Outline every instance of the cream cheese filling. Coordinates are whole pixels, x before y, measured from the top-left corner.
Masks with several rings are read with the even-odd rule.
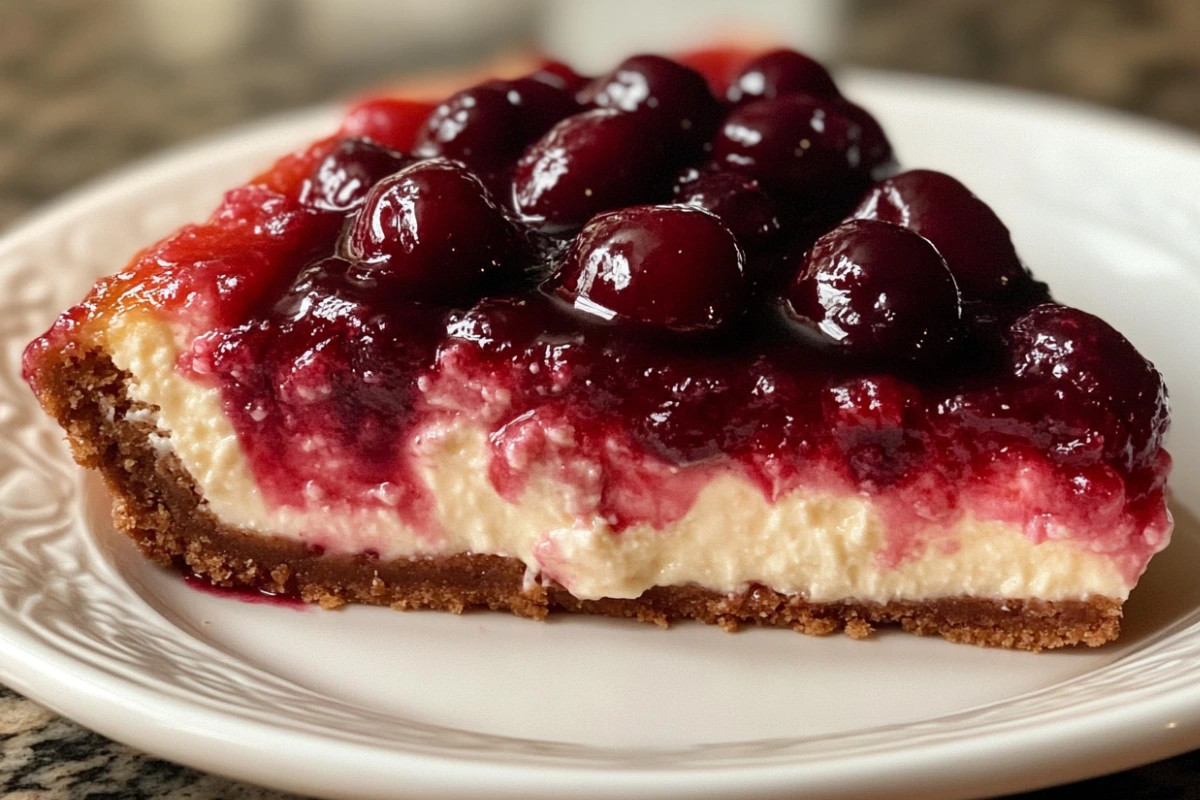
[[[609,523],[548,473],[534,473],[517,503],[501,498],[488,478],[489,452],[486,429],[465,417],[429,425],[415,435],[412,445],[421,476],[435,499],[434,533],[409,526],[393,508],[332,503],[314,497],[302,508],[272,506],[262,495],[217,390],[188,380],[175,369],[179,352],[168,325],[147,313],[129,312],[109,321],[104,342],[116,366],[133,374],[132,397],[158,408],[156,446],[172,449],[198,485],[211,512],[225,524],[323,546],[333,552],[377,551],[383,559],[468,552],[516,557],[527,565],[531,579],[541,574],[559,581],[579,598],[633,598],[652,586],[693,584],[723,592],[737,592],[753,581],[786,593],[802,593],[814,602],[915,600],[960,595],[1000,598],[1078,599],[1098,595],[1124,600],[1131,588],[1112,559],[1062,540],[1033,543],[1015,526],[965,517],[917,556],[893,567],[879,563],[885,537],[880,518],[867,497],[798,488],[770,503],[752,483],[732,473],[715,473],[684,516],[661,530],[638,524],[616,534]],[[386,499],[389,486],[383,482],[372,493]]]

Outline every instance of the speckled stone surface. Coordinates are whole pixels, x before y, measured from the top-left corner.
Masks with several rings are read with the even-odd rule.
[[[254,22],[219,57],[159,58],[139,40],[154,33],[134,11],[156,1],[0,0],[0,227],[69,188],[151,152],[219,130],[243,120],[336,97],[386,76],[440,60],[466,62],[531,34],[518,26],[460,42],[452,53],[406,49],[382,59],[337,60],[303,38],[292,2],[262,0]],[[1200,0],[854,0],[838,62],[951,76],[1060,94],[1125,109],[1200,131]],[[139,753],[81,728],[0,686],[0,798],[7,800],[282,800],[291,796],[207,775]],[[1200,799],[1200,751],[1113,776],[1025,795],[1026,800],[1088,797]]]
[[[0,798],[7,800],[201,800],[288,800],[294,796],[260,788],[197,772],[160,759],[151,758],[76,725],[0,686]]]

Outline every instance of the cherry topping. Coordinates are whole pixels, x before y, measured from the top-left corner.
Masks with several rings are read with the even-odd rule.
[[[876,221],[856,220],[844,224],[817,240],[785,295],[790,316],[825,343],[854,356],[926,361],[946,352],[948,344],[956,336],[961,313],[958,291],[943,258],[927,240],[902,227]]]
[[[666,58],[654,55],[640,55],[625,59],[614,71],[596,79],[579,93],[579,100],[586,105],[642,114],[659,122],[665,132],[689,146],[699,146],[709,137],[715,127],[721,112],[719,103],[712,94],[704,77],[693,69]]]
[[[572,99],[565,91],[538,80],[526,78],[510,81],[491,81],[459,92],[437,107],[429,117],[418,138],[416,152],[423,157],[441,156],[460,160],[483,173],[499,170],[516,159],[526,144],[539,136],[557,121],[579,109]]]
[[[841,94],[829,73],[819,62],[805,55],[790,49],[779,49],[765,54],[748,62],[731,83],[726,92],[726,98],[731,103],[736,104],[788,94],[801,94],[824,98],[840,98]]]
[[[892,149],[881,129],[867,113],[843,101],[815,98],[803,95],[788,95],[746,104],[731,112],[714,141],[714,159],[728,168],[751,175],[766,185],[791,193],[804,202],[827,201],[860,191],[890,163]]]
[[[725,171],[710,172],[688,167],[676,182],[675,193],[677,202],[702,208],[718,216],[734,234],[740,244],[747,249],[755,248],[769,241],[781,228],[775,203],[761,188],[756,180],[746,175]]]
[[[884,179],[869,191],[853,214],[857,218],[882,220],[910,228],[930,240],[944,256],[958,284],[964,300],[995,299],[1014,286],[1029,284],[1030,279],[1015,251],[1009,231],[993,210],[956,179],[943,173],[929,170],[912,170]]]
[[[555,124],[566,117],[582,111],[574,98],[574,93],[564,86],[558,86],[536,75],[507,81],[497,81],[490,84],[504,90],[509,101],[520,110],[521,122],[522,146],[541,136]]]
[[[274,312],[278,317],[295,319],[311,314],[314,305],[328,298],[337,298],[354,303],[364,302],[374,297],[379,297],[378,287],[369,270],[341,257],[333,256],[315,262],[305,267],[298,273],[291,286],[275,303]]]
[[[423,157],[441,156],[459,160],[478,170],[489,171],[501,168],[520,151],[521,143],[516,140],[519,128],[519,115],[515,106],[509,102],[504,92],[497,88],[483,85],[459,92],[437,107],[427,120],[417,139],[416,153]]]
[[[712,214],[690,206],[633,206],[594,217],[576,238],[546,288],[584,312],[606,320],[628,320],[676,332],[712,331],[742,313],[745,293],[743,256],[728,229]]]
[[[906,428],[911,429],[911,420],[919,409],[920,394],[915,387],[891,375],[865,375],[833,382],[827,388],[823,401],[823,412],[851,471],[863,485],[878,487],[895,481],[903,476],[911,465],[912,448]]]
[[[1104,432],[1103,451],[1110,457],[1123,459],[1128,467],[1156,451],[1165,432],[1168,418],[1168,400],[1162,377],[1125,337],[1100,318],[1080,310],[1051,303],[1038,305],[1016,320],[1009,329],[1010,366],[1014,375],[1023,382],[1052,388],[1052,414],[1084,421],[1084,427]]]
[[[362,264],[378,280],[416,295],[415,299],[448,300],[470,296],[487,280],[510,270],[521,255],[515,228],[493,202],[482,183],[460,164],[443,159],[423,160],[379,182],[369,193],[365,203],[348,230],[342,246],[347,257]]]
[[[382,178],[395,172],[411,162],[411,158],[365,139],[344,139],[320,162],[301,188],[300,203],[317,210],[343,212],[351,210],[361,205],[369,189]]]
[[[513,203],[524,221],[547,232],[559,232],[579,227],[599,211],[656,200],[665,193],[667,162],[662,144],[637,115],[621,113],[613,109],[598,109],[568,117],[528,148],[517,164],[513,179]]]
[[[393,98],[380,98],[363,102],[351,109],[343,121],[339,134],[344,137],[366,138],[398,151],[408,151],[412,149],[418,133],[427,118],[435,106],[431,103]]]

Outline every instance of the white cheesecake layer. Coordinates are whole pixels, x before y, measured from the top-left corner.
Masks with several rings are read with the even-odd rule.
[[[694,584],[720,592],[737,592],[753,581],[784,593],[802,593],[814,602],[915,600],[963,595],[998,598],[1080,599],[1098,595],[1124,600],[1131,587],[1109,555],[1089,551],[1068,539],[1033,543],[1018,527],[964,516],[914,557],[890,567],[879,556],[886,540],[880,517],[867,496],[798,488],[770,502],[754,484],[731,472],[714,472],[687,513],[661,530],[638,524],[617,533],[583,496],[537,469],[515,503],[500,496],[487,476],[491,456],[485,427],[463,416],[432,423],[416,433],[410,443],[420,474],[435,499],[434,519],[417,529],[385,504],[331,503],[314,496],[302,508],[274,506],[264,499],[216,390],[184,378],[176,368],[178,353],[170,327],[150,316],[128,314],[110,321],[104,341],[116,365],[134,375],[133,398],[159,408],[155,446],[172,449],[200,488],[212,513],[225,524],[322,546],[329,552],[377,551],[382,559],[468,552],[516,557],[528,566],[531,579],[541,575],[558,580],[579,598],[634,598],[652,586]],[[370,493],[384,499],[395,492],[384,482]]]

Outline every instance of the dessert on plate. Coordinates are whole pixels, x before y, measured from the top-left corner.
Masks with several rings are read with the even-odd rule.
[[[348,602],[453,611],[483,607],[539,618],[556,609],[660,622],[688,617],[729,628],[748,623],[863,636],[880,624],[963,642],[1034,650],[1115,639],[1125,598],[1172,530],[1166,504],[1168,403],[1162,377],[1117,330],[1091,314],[1059,304],[1019,259],[1004,223],[958,179],[932,170],[901,170],[880,124],[843,94],[823,66],[798,53],[718,50],[683,57],[633,56],[602,77],[585,78],[552,61],[523,76],[482,81],[435,103],[399,96],[372,97],[350,109],[340,130],[229,192],[212,216],[149,246],[27,347],[24,373],[46,411],[63,426],[78,463],[99,470],[113,495],[115,520],[148,557],[219,585],[286,594],[331,608]]]

